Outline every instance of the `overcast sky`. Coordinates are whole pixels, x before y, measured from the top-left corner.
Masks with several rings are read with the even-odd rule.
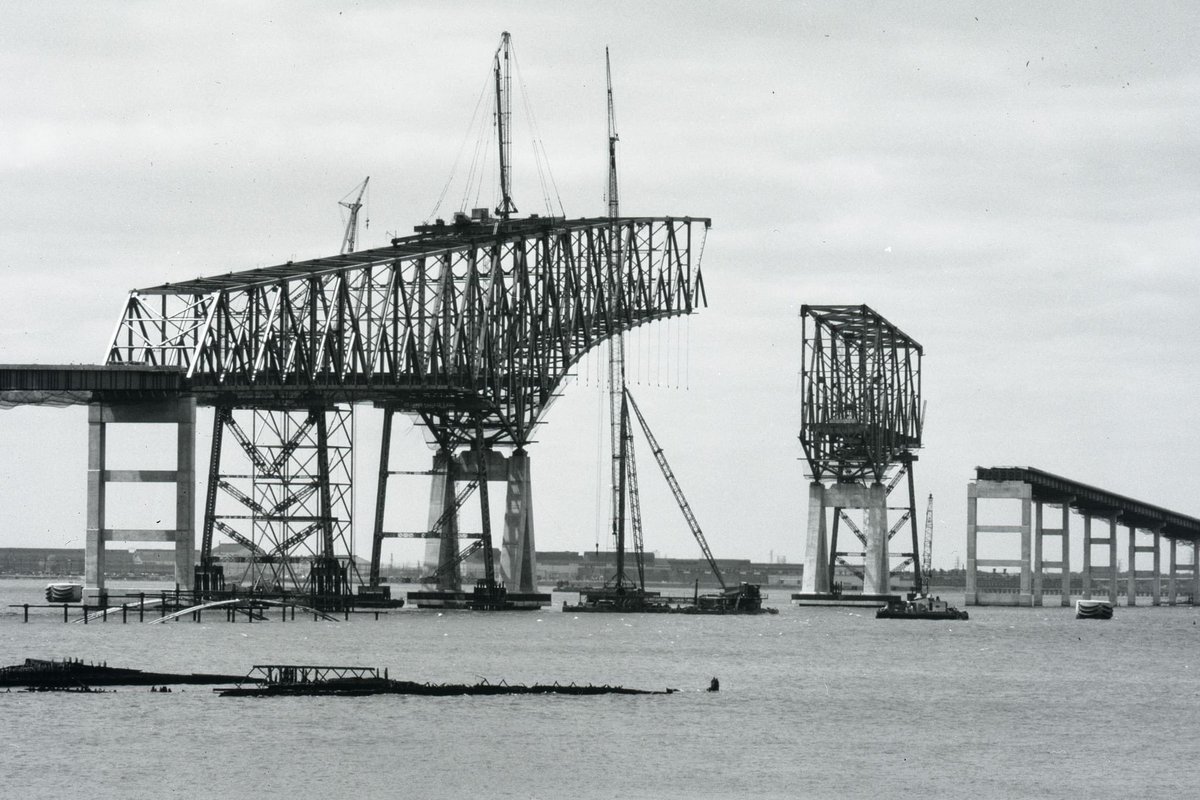
[[[867,303],[925,346],[926,445],[917,467],[917,497],[936,496],[935,563],[965,559],[966,485],[976,465],[1029,465],[1199,517],[1200,254],[1200,61],[1195,52],[1200,16],[1193,3],[470,3],[93,3],[11,4],[0,17],[0,363],[100,363],[127,291],[136,287],[332,254],[342,241],[338,200],[370,174],[369,225],[359,244],[373,247],[429,218],[458,158],[501,31],[510,30],[527,99],[567,216],[603,215],[606,178],[604,47],[612,49],[624,214],[711,216],[704,265],[710,307],[688,322],[643,334],[630,347],[634,389],[718,556],[802,559],[807,492],[799,443],[800,304]],[[85,527],[86,412],[77,409],[0,411],[0,545],[81,546]],[[595,546],[597,486],[604,479],[597,381],[580,380],[552,407],[532,452],[538,548],[585,550]],[[698,552],[643,446],[641,464],[647,548],[676,557]],[[527,133],[514,137],[514,197],[522,213],[545,211]],[[372,473],[378,423],[370,411],[360,415],[359,472]],[[399,433],[396,456],[421,467],[431,456],[418,432]],[[358,551],[369,553],[370,481],[360,485]],[[421,520],[428,489],[412,483],[399,489]],[[203,465],[211,416],[202,412],[198,451]],[[462,190],[451,190],[438,213],[456,211]],[[660,369],[666,350],[686,365]]]

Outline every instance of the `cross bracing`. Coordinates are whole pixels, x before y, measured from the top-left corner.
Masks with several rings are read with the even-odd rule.
[[[136,290],[130,293],[108,351],[107,363],[175,367],[185,370],[187,387],[204,403],[249,407],[307,408],[340,402],[371,401],[422,414],[432,425],[438,415],[482,417],[491,443],[523,444],[569,370],[590,348],[613,335],[654,320],[690,313],[706,303],[700,261],[709,219],[672,217],[568,220],[536,217],[521,220],[428,225],[386,247]],[[455,431],[469,426],[447,423]]]

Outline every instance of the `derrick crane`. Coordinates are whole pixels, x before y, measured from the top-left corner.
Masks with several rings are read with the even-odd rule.
[[[510,34],[506,31],[502,33],[501,41],[494,58],[495,98],[496,106],[495,118],[499,151],[499,165],[501,197],[501,203],[496,209],[497,216],[503,220],[508,220],[510,216],[518,211],[511,197],[510,173],[511,169],[511,93],[510,60]]]
[[[641,412],[627,388],[624,395],[635,414],[655,458],[674,495],[675,499],[723,592],[727,589],[724,579],[704,537],[703,533],[661,448],[658,444]]]
[[[359,212],[362,207],[362,200],[369,182],[369,175],[357,188],[357,195],[353,201],[347,202],[346,198],[355,193],[353,189],[339,202],[339,206],[349,209],[349,215],[342,243],[341,254],[355,252],[356,244]],[[369,226],[369,218],[366,225]]]
[[[619,204],[616,165],[616,145],[619,140],[615,124],[615,117],[610,64],[608,47],[605,51],[606,61],[607,94],[608,112],[608,146],[609,162],[608,185],[608,211],[611,218],[619,218]]]
[[[914,587],[918,594],[928,594],[931,588],[931,559],[933,524],[933,497],[931,493],[928,497],[921,562],[920,579],[924,581],[923,586]]]

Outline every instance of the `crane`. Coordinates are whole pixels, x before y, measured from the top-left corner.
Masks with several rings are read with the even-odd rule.
[[[919,580],[923,580],[924,584],[915,586],[917,594],[928,594],[931,588],[931,558],[933,523],[933,497],[931,493],[928,497],[924,534],[923,549],[920,567]]]
[[[349,216],[345,231],[341,250],[342,254],[354,252],[356,245],[359,212],[362,207],[362,200],[369,182],[369,175],[361,184],[353,189],[339,202],[339,206],[349,209]],[[347,202],[347,199],[357,191],[354,201]],[[369,228],[369,218],[366,223]]]
[[[510,60],[511,38],[509,32],[502,32],[501,41],[494,58],[495,97],[496,105],[495,119],[498,137],[501,202],[496,209],[497,216],[502,220],[507,220],[518,210],[511,197],[511,91]]]
[[[708,546],[702,531],[662,450],[628,389],[624,389],[624,395],[635,414],[655,458],[674,495],[675,499],[723,592],[727,587],[719,568]]]

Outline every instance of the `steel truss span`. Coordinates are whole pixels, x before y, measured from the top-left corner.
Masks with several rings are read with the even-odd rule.
[[[700,218],[532,219],[428,225],[382,248],[136,290],[129,295],[107,354],[107,362],[184,368],[187,386],[203,404],[245,407],[308,408],[367,400],[418,414],[462,445],[470,441],[468,418],[482,419],[489,444],[523,445],[569,370],[590,348],[613,335],[653,320],[689,313],[707,304],[699,261],[710,220]]]
[[[801,311],[803,334],[801,440],[814,480],[859,481],[869,478],[882,483],[890,466],[912,460],[912,452],[921,447],[921,346],[866,305],[803,305]]]

